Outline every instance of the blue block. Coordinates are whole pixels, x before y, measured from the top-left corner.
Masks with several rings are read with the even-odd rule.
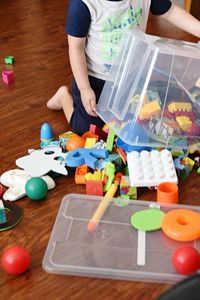
[[[79,149],[75,149],[69,152],[66,158],[66,165],[70,167],[75,167],[79,166],[83,164],[87,164],[90,168],[95,169],[97,166],[99,157],[100,158],[107,158],[109,154],[109,151],[105,149],[93,149],[81,148],[77,148]]]

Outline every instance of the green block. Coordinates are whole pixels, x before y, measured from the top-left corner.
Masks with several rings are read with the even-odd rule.
[[[14,56],[6,56],[5,59],[5,63],[8,64],[13,64],[15,60]]]

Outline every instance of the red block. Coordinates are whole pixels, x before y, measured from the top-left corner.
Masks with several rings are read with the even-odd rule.
[[[4,83],[9,84],[13,82],[14,80],[14,72],[12,71],[2,71],[2,78]]]
[[[86,181],[86,194],[91,195],[103,196],[103,182],[101,181],[96,181],[92,180],[90,181]]]

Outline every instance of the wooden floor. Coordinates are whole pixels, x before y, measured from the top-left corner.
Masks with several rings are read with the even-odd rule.
[[[27,154],[27,150],[33,148],[39,148],[40,138],[40,127],[45,121],[50,123],[56,136],[69,129],[62,112],[49,111],[46,107],[46,102],[57,89],[61,85],[65,84],[70,85],[71,74],[67,52],[67,45],[64,30],[68,1],[40,0],[29,1],[21,0],[0,0],[0,70],[5,70],[4,57],[8,55],[13,55],[17,58],[14,65],[15,83],[7,86],[0,82],[0,174],[16,167],[15,160],[20,157]],[[85,186],[77,186],[74,182],[74,173],[68,176],[56,178],[57,187],[48,193],[47,199],[39,203],[34,202],[25,197],[16,203],[24,210],[23,220],[16,227],[8,231],[0,232],[0,256],[6,247],[18,244],[27,248],[30,252],[32,259],[29,271],[18,277],[8,276],[0,267],[0,299],[31,299],[93,299],[119,299],[150,300],[154,299],[170,286],[169,285],[153,283],[99,279],[94,278],[52,275],[45,272],[42,268],[42,260],[50,235],[60,203],[64,195],[72,192],[77,193],[85,193]],[[148,26],[148,33],[196,42],[197,39],[163,22],[151,17]],[[180,184],[180,195],[181,203],[199,204],[199,179],[194,171],[185,182]],[[138,199],[155,200],[155,192],[151,192],[147,189],[140,189]]]

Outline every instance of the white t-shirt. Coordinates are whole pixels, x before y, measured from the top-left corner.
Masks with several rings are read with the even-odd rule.
[[[150,7],[150,0],[128,0],[115,2],[104,0],[82,0],[87,6],[90,12],[91,18],[91,22],[88,34],[87,36],[86,49],[85,48],[89,75],[105,80],[109,73],[110,68],[114,61],[120,47],[120,42],[126,31],[135,28],[145,31]]]

